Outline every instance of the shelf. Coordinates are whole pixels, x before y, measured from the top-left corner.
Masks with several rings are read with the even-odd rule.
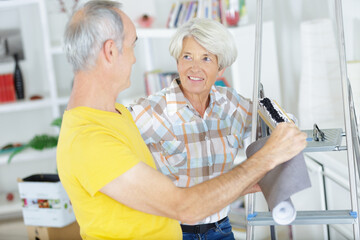
[[[56,158],[56,148],[51,148],[53,149],[39,150],[41,151],[31,149],[27,149],[20,153],[15,156],[12,160],[11,164],[15,163],[24,162],[30,161],[43,159]],[[5,153],[7,154],[1,154],[0,157],[0,167],[1,165],[5,165],[7,164],[10,153]]]
[[[60,45],[55,45],[51,47],[51,51],[50,49],[52,55],[59,55],[64,54],[63,46],[59,44]]]
[[[161,28],[138,28],[137,30],[136,28],[138,38],[171,38],[175,33],[177,29]]]
[[[12,201],[8,201],[6,198],[6,194],[8,193],[4,193],[0,194],[0,219],[5,218],[17,217],[21,216],[22,206],[21,201],[19,197],[19,193],[17,192],[11,192],[14,194],[14,198]]]
[[[334,151],[339,150],[341,147],[341,143],[343,130],[340,128],[337,128],[333,129],[322,129],[325,135],[325,140],[315,141],[313,138],[313,130],[303,130],[303,132],[307,134],[307,146],[304,150],[304,152],[317,152]]]
[[[4,74],[13,73],[15,69],[15,65],[14,60],[10,57],[5,57],[7,58],[2,58],[0,64],[0,74]]]
[[[58,98],[57,102],[59,106],[60,105],[67,105],[70,97],[69,96],[66,96]]]
[[[136,30],[138,38],[171,38],[175,33],[177,29],[175,28],[137,28]],[[63,49],[63,45],[58,44],[51,46],[51,53],[54,55],[58,54],[62,54],[64,53]],[[240,31],[238,30],[250,25],[243,25],[238,27],[228,28],[229,31],[233,34],[238,33],[236,32]]]
[[[16,7],[20,7],[26,5],[34,4],[35,3],[39,3],[39,0],[8,0],[2,0],[4,1],[0,1],[0,8],[5,8]]]
[[[175,33],[177,29],[161,28],[137,28],[136,30],[138,38],[171,38]],[[57,44],[52,46],[51,49],[51,54],[54,55],[64,54],[63,46],[61,44],[57,43]]]
[[[26,110],[31,110],[43,108],[50,107],[52,106],[51,99],[49,98],[43,98],[45,99],[37,100],[19,100],[15,102],[5,103],[0,103],[0,113],[4,113],[21,111]]]
[[[170,38],[174,35],[177,30],[176,28],[137,28],[136,30],[138,38]],[[239,33],[240,29],[245,29],[249,26],[251,30],[251,25],[246,24],[235,27],[228,27],[227,29],[234,35],[238,33]]]

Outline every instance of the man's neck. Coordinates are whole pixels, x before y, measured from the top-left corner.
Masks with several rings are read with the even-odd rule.
[[[107,79],[106,75],[92,71],[90,72],[79,72],[75,74],[73,87],[72,91],[67,108],[67,110],[77,107],[84,106],[93,108],[105,111],[115,112],[115,103],[118,93],[116,89],[111,84],[110,79]]]

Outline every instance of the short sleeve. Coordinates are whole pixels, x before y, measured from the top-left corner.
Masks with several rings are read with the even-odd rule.
[[[92,197],[103,187],[133,167],[141,161],[130,149],[123,140],[117,138],[109,133],[98,131],[94,133],[83,134],[77,142],[78,146],[73,147],[80,150],[74,155],[78,158],[77,161],[73,161],[76,166],[72,169],[79,169],[76,175],[81,184]]]

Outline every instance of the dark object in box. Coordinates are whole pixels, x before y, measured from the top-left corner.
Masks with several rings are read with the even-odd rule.
[[[50,227],[28,226],[27,225],[28,239],[31,240],[81,240],[80,231],[80,229],[78,224],[76,221],[71,224],[61,228]]]
[[[58,175],[56,174],[37,174],[21,179],[25,182],[59,182],[60,180]]]

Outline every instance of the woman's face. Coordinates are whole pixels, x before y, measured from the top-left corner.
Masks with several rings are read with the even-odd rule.
[[[219,71],[217,56],[213,54],[208,51],[203,47],[192,37],[186,37],[183,41],[183,47],[178,60],[177,65],[178,70],[181,83],[181,87],[183,92],[186,97],[190,95],[197,95],[207,97],[213,84],[214,84],[217,78]]]

